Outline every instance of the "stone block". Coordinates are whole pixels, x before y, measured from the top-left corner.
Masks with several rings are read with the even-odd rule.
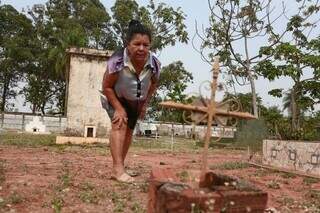
[[[291,170],[295,172],[300,172],[304,173],[308,175],[315,175],[320,177],[320,143],[318,142],[291,141],[277,140],[263,140],[263,164],[266,165],[276,167],[282,169]]]

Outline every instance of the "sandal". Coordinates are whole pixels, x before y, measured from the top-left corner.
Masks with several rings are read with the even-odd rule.
[[[117,177],[113,175],[112,174],[111,179],[115,180],[121,183],[132,183],[134,182],[134,178],[125,173],[123,173],[123,174]]]

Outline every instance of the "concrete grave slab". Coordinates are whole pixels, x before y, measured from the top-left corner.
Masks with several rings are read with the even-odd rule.
[[[83,144],[91,144],[100,143],[109,145],[109,139],[105,138],[101,138],[83,137],[71,137],[61,136],[57,136],[56,139],[56,144],[74,144],[78,145]]]

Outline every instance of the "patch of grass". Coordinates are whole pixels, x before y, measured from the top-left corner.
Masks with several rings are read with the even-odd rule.
[[[79,196],[79,197],[82,202],[89,203],[97,204],[99,201],[99,194],[95,188],[95,186],[90,183],[86,182],[82,184],[81,184],[80,188],[81,190]]]
[[[177,177],[179,178],[181,182],[187,182],[188,181],[190,176],[188,172],[184,170],[185,171],[183,171],[179,173],[177,173]]]
[[[58,178],[60,182],[60,184],[59,184],[62,189],[64,189],[70,186],[70,185],[72,181],[72,177],[69,169],[69,164],[71,164],[67,161],[63,161],[62,164],[63,164],[62,173],[62,174],[58,176]]]
[[[270,171],[266,169],[262,168],[258,168],[257,171],[256,169],[253,175],[259,177],[268,176],[266,175],[270,174]]]
[[[142,183],[139,185],[139,187],[140,191],[144,193],[147,193],[148,191],[149,184],[146,182]]]
[[[6,202],[1,196],[0,198],[0,210],[4,210],[4,208],[5,208],[7,203]]]
[[[130,208],[133,213],[141,213],[145,212],[145,211],[139,203],[135,202],[131,205],[131,208]]]
[[[312,189],[313,190],[309,190],[306,195],[308,198],[320,201],[320,190],[316,190]]]
[[[173,140],[173,145],[172,142],[172,138],[168,136],[161,136],[163,137],[157,139],[153,138],[143,137],[138,137],[134,138],[132,145],[133,150],[142,150],[140,149],[147,150],[153,150],[160,151],[167,150],[165,151],[171,150],[175,152],[187,151],[191,151],[198,150],[200,147],[197,146],[193,140],[180,137],[174,137]]]
[[[111,195],[111,199],[114,205],[113,213],[114,212],[124,212],[126,206],[124,201],[116,192],[112,192]]]
[[[24,198],[16,192],[13,192],[8,198],[8,202],[12,204],[18,204],[23,202]]]
[[[308,186],[319,182],[320,180],[315,178],[309,177],[307,177],[303,179],[303,183]]]
[[[310,210],[310,212],[320,212],[320,190],[318,190],[312,189],[308,191],[305,195],[308,199],[306,200],[308,201],[303,204],[305,205],[309,208],[312,208],[308,210]]]
[[[291,173],[281,172],[280,171],[280,176],[283,178],[287,179],[291,178],[295,178],[298,176],[296,175]]]
[[[268,184],[266,184],[268,188],[275,189],[280,189],[280,186],[278,182],[273,180],[268,182],[266,183]]]
[[[62,197],[57,195],[52,199],[51,204],[51,205],[55,213],[60,213],[64,204],[64,201]]]
[[[2,185],[2,184],[5,180],[5,168],[4,163],[5,165],[5,160],[0,160],[0,185]]]
[[[279,203],[285,206],[290,209],[295,208],[297,208],[300,204],[299,202],[295,201],[295,199],[286,195],[282,197],[281,196],[279,200],[277,200]]]
[[[210,169],[215,170],[215,169],[224,170],[231,170],[242,169],[249,168],[250,166],[250,164],[246,162],[241,162],[235,161],[237,162],[224,162],[226,163],[210,166]]]
[[[7,133],[3,134],[0,134],[0,144],[5,145],[11,145],[25,147],[31,147],[50,146],[54,146],[55,144],[56,136],[54,135],[37,135],[22,133]]]

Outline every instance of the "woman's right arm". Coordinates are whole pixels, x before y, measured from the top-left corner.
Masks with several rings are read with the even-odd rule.
[[[127,123],[127,115],[125,110],[119,101],[115,93],[114,88],[115,85],[118,79],[118,73],[109,74],[108,72],[107,72],[104,77],[103,84],[103,92],[104,94],[107,98],[109,102],[113,107],[116,110],[112,119],[112,123],[116,125],[116,127],[120,128],[122,125]]]

